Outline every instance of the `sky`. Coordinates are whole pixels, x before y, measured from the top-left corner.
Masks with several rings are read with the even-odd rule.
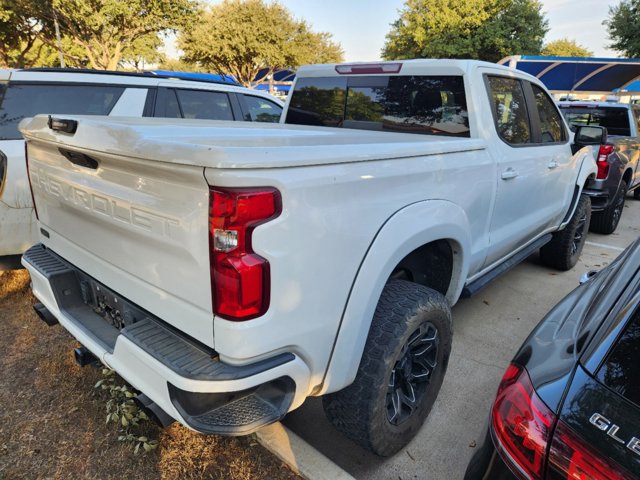
[[[324,31],[332,34],[334,40],[341,44],[345,53],[345,61],[374,61],[380,59],[380,53],[391,23],[397,19],[405,0],[279,0],[297,19],[304,19],[311,24],[314,31]],[[551,41],[566,37],[574,40],[600,57],[617,57],[617,53],[607,48],[609,41],[607,35],[606,28],[602,23],[608,16],[609,7],[619,4],[619,0],[541,0],[550,29],[544,41]],[[173,39],[168,42],[166,50],[170,56],[177,57]],[[209,0],[211,4],[221,0]]]
[[[404,4],[404,0],[322,0],[278,0],[284,5],[298,18],[305,18],[316,31],[326,31],[332,33],[334,39],[342,44],[346,61],[358,61],[379,60],[382,47],[391,23],[399,17],[398,12]],[[608,16],[609,7],[618,4],[618,0],[541,0],[550,29],[545,40],[549,41],[566,37],[574,39],[583,46],[594,52],[595,56],[619,56],[606,48],[609,42],[606,30],[602,23]]]

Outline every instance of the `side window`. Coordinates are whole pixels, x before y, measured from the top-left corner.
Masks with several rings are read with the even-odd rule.
[[[639,134],[640,132],[640,109],[636,108],[633,108],[632,110],[636,124],[636,129]]]
[[[182,118],[182,115],[175,91],[170,88],[159,88],[156,96],[157,98],[154,114],[155,117],[168,118]]]
[[[234,120],[232,110],[227,93],[199,90],[184,90],[178,89],[176,91],[183,117],[187,119]]]
[[[640,311],[634,316],[617,342],[610,352],[602,365],[596,375],[598,379],[608,387],[616,392],[628,400],[640,406],[640,371],[638,368],[640,361]]]
[[[490,100],[493,104],[495,115],[496,127],[499,135],[506,143],[514,145],[525,144],[531,142],[531,130],[524,92],[521,82],[516,79],[490,76],[488,79],[490,90]]]
[[[32,84],[10,83],[5,93],[0,110],[0,140],[22,139],[17,127],[20,121],[24,118],[40,114],[108,115],[111,111],[124,91],[125,87],[99,85],[57,84]]]
[[[279,122],[282,111],[282,108],[278,105],[270,101],[263,98],[251,95],[244,95],[245,104],[248,111],[245,114],[244,120],[249,121],[275,123]]]
[[[541,138],[541,143],[549,143],[564,142],[566,138],[565,128],[558,112],[554,104],[545,91],[538,86],[532,84],[533,93],[535,98],[538,113],[540,122]]]

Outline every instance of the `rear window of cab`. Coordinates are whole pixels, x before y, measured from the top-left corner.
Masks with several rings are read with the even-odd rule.
[[[349,77],[311,77],[298,79],[293,91],[285,123],[408,133],[470,137],[467,104],[462,76],[353,76]]]

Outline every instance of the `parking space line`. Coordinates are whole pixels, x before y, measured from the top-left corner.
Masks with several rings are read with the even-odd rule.
[[[588,245],[606,249],[608,249],[620,252],[624,251],[624,248],[604,244],[595,242],[587,241],[586,240],[585,244]]]

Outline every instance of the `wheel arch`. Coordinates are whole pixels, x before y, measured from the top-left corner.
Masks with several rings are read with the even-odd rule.
[[[323,383],[315,393],[319,395],[339,390],[352,382],[356,374],[378,300],[387,281],[410,259],[423,253],[432,253],[437,250],[450,249],[449,283],[443,293],[451,306],[459,297],[467,276],[471,243],[469,222],[463,209],[449,201],[431,200],[412,204],[398,211],[384,223],[373,240],[361,264],[347,301]]]

